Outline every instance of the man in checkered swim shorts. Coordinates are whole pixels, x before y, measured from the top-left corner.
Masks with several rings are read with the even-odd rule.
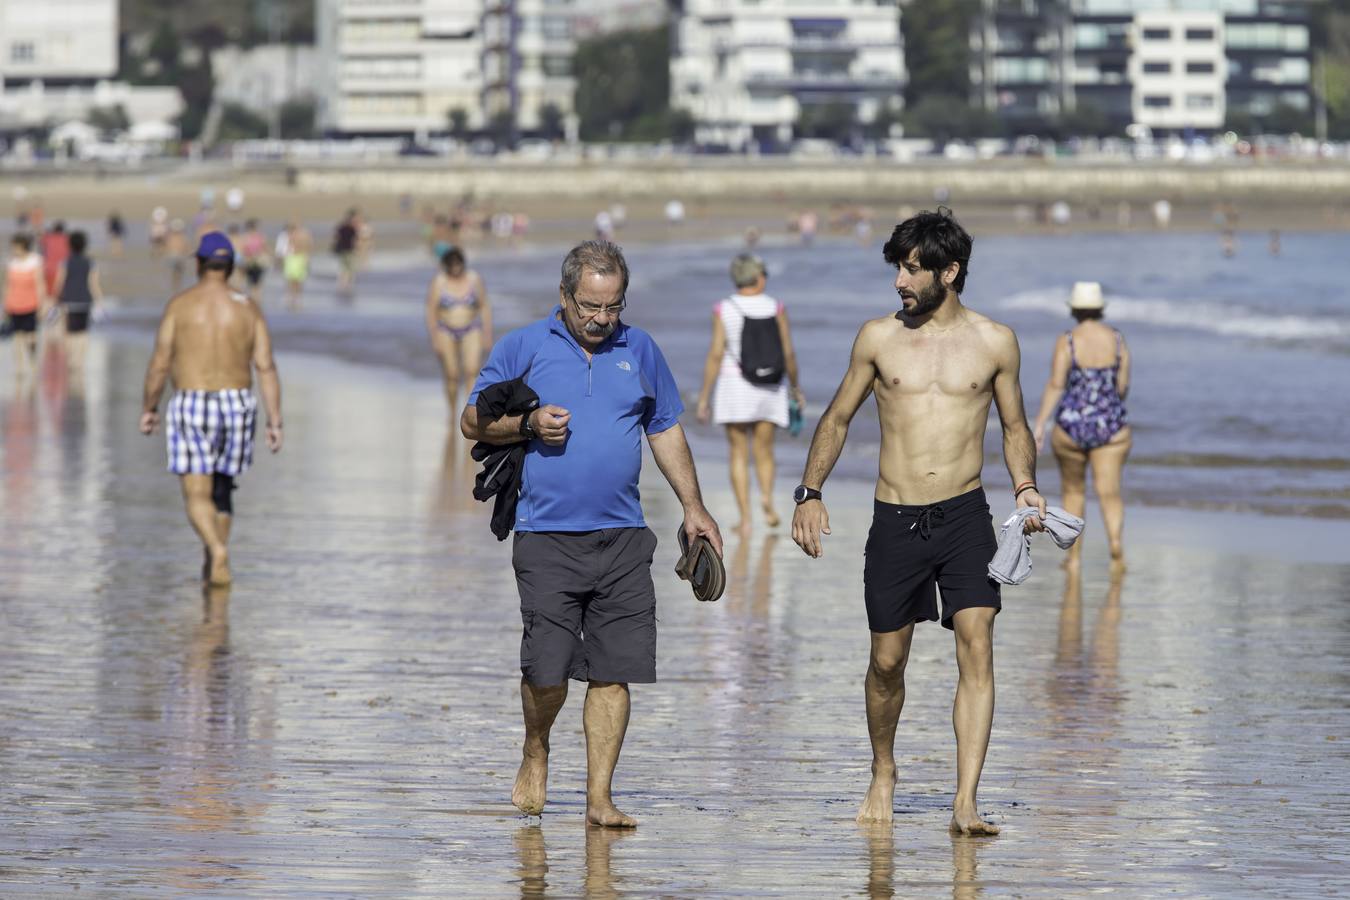
[[[145,381],[141,432],[149,436],[160,423],[158,407],[167,379],[171,376],[176,389],[165,414],[169,471],[179,475],[190,522],[204,544],[203,579],[216,586],[230,583],[228,546],[233,510],[234,478],[251,466],[257,402],[252,387],[255,369],[267,416],[266,441],[271,452],[280,451],[283,442],[280,406],[280,384],[272,353],[271,340],[260,306],[228,286],[234,265],[235,251],[226,235],[214,231],[203,236],[197,254],[199,282],[170,300],[161,321]]]

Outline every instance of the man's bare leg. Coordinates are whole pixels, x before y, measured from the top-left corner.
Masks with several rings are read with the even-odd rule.
[[[522,677],[521,691],[525,728],[525,737],[521,763],[512,793],[512,803],[527,815],[541,815],[546,799],[548,767],[549,739],[551,728],[566,699],[568,688],[566,681],[556,686],[535,686]]]
[[[212,497],[212,475],[189,474],[181,476],[181,485],[189,521],[203,543],[209,556],[210,562],[207,580],[212,584],[222,585],[230,583],[231,579],[228,563],[228,550],[218,531],[217,522],[217,513]]]
[[[913,631],[913,623],[897,631],[881,633],[872,632],[869,665],[865,681],[866,714],[873,755],[871,783],[856,820],[860,823],[891,822],[893,818],[893,798],[897,772],[894,756],[894,738],[905,697],[904,677]]]
[[[614,827],[635,827],[637,822],[617,809],[611,799],[612,778],[619,757],[629,720],[630,698],[627,684],[592,681],[588,686],[583,715],[583,721],[586,738],[588,770],[587,785],[587,824]]]
[[[960,609],[953,617],[959,678],[953,710],[953,721],[957,746],[957,785],[950,831],[969,835],[998,834],[999,827],[979,819],[976,795],[991,732],[995,695],[993,667],[992,636],[995,609],[987,607]]]

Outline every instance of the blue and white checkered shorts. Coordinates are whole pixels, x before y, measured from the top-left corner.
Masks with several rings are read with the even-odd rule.
[[[253,392],[247,388],[217,391],[180,391],[173,396],[168,407],[166,422],[168,470],[176,474],[220,474],[237,476],[251,466],[257,402]]]

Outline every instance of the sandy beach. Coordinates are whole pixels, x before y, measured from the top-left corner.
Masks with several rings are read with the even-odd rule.
[[[893,828],[862,830],[852,820],[868,778],[861,684],[867,654],[860,565],[871,501],[865,482],[832,485],[834,533],[823,561],[810,561],[779,531],[728,542],[729,593],[718,605],[697,605],[672,572],[678,508],[648,460],[643,488],[647,518],[662,540],[654,567],[659,601],[661,682],[634,690],[634,717],[616,781],[616,801],[643,823],[632,835],[585,828],[580,707],[575,696],[556,727],[550,804],[542,819],[525,819],[508,803],[520,742],[517,656],[519,619],[507,545],[495,542],[467,488],[472,475],[434,379],[280,349],[289,445],[275,458],[262,453],[238,495],[234,588],[205,596],[194,575],[200,552],[183,519],[175,480],[163,471],[163,443],[134,429],[149,337],[130,328],[94,336],[86,378],[72,382],[52,352],[34,388],[0,393],[0,770],[0,892],[18,895],[367,896],[1086,896],[1332,896],[1346,891],[1347,712],[1344,704],[1350,581],[1346,522],[1274,518],[1242,530],[1225,514],[1131,507],[1130,572],[1112,581],[1100,535],[1089,532],[1080,578],[1067,577],[1048,542],[1036,545],[1033,579],[1008,593],[997,627],[998,709],[980,809],[1005,829],[996,840],[947,835],[953,760],[949,712],[955,677],[950,634],[933,625],[918,630],[897,751],[902,770]],[[718,459],[699,458],[711,510],[725,523],[733,506]],[[783,482],[793,479],[805,446],[785,446]]]

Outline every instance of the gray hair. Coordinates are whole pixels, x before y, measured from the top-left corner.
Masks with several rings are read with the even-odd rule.
[[[753,286],[761,276],[765,275],[765,266],[762,260],[753,254],[743,253],[735,257],[731,263],[730,276],[736,288],[745,288]]]
[[[618,300],[624,300],[629,282],[629,270],[621,248],[608,240],[587,240],[574,247],[564,260],[561,271],[561,287],[566,296],[573,298],[585,271],[589,271],[601,275],[621,274],[622,286]]]

